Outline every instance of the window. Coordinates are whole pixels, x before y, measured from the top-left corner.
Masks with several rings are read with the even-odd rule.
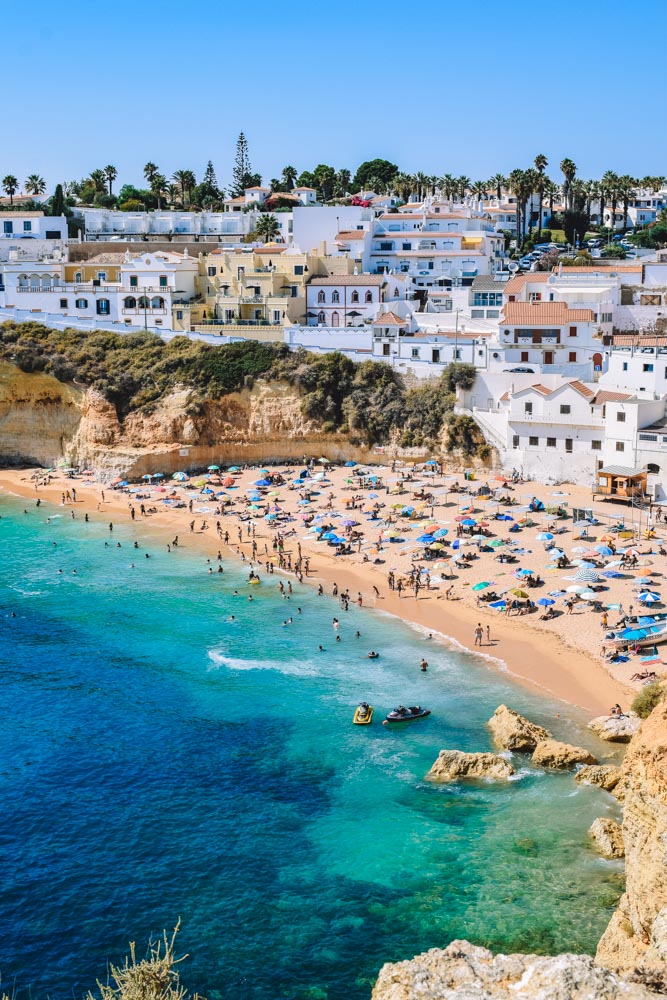
[[[292,285],[291,288],[291,297],[294,298],[298,297],[298,285]]]
[[[517,450],[520,446],[520,439],[519,435],[513,435],[513,448]]]
[[[137,288],[138,286],[138,277],[135,275],[130,275],[129,282],[130,287],[133,288]]]
[[[622,370],[624,371],[628,371],[628,362],[623,362],[622,366]],[[667,374],[667,368],[666,370],[666,376]]]
[[[332,293],[332,303],[339,303],[340,299],[340,296],[338,290],[334,290]]]
[[[471,318],[484,318],[485,309],[474,309],[474,307],[471,311]]]
[[[657,443],[658,438],[657,434],[653,434],[641,433],[638,438],[643,441],[649,441]]]
[[[475,292],[473,295],[473,306],[502,306],[502,293],[490,292]]]
[[[10,221],[3,221],[3,230],[4,234],[13,234],[13,223]]]
[[[159,287],[162,288],[167,288],[168,286],[168,279],[166,275],[161,275],[159,278]]]
[[[365,293],[365,301],[367,304],[373,302],[373,295],[371,291],[370,290]]]
[[[655,475],[660,473],[660,466],[655,463],[649,463],[647,467],[647,473]]]
[[[318,323],[323,324],[325,323],[325,315],[323,311],[318,312]]]
[[[164,299],[159,296],[154,296],[151,301],[151,307],[154,309],[164,309]]]
[[[356,290],[352,292],[351,297],[351,302],[354,303],[358,303],[359,301],[359,294]]]
[[[75,273],[75,277],[74,279],[77,284],[82,282],[82,273],[79,271]]]
[[[654,365],[651,363],[646,363],[648,364],[643,364],[643,372],[653,372],[654,370]]]
[[[107,273],[104,271],[101,271],[97,272],[97,280],[101,282],[106,282],[107,278]]]
[[[183,318],[183,310],[176,310],[176,319],[178,320],[182,320]]]
[[[76,300],[75,305],[77,309],[87,309],[88,305],[87,299],[81,298]]]
[[[412,249],[412,245],[413,244],[404,242],[403,244],[402,242],[402,250],[405,251],[409,251]]]
[[[569,329],[569,336],[572,337],[576,337],[577,333],[577,327],[575,326],[570,326]]]
[[[572,453],[573,447],[573,440],[566,437],[565,442],[565,449],[566,453]]]
[[[615,447],[616,451],[619,452],[623,452],[625,447],[624,442],[618,441],[617,441]]]
[[[325,303],[325,294],[322,290],[318,292],[317,301],[320,304]]]
[[[379,245],[379,251],[393,251],[393,242],[381,241]]]
[[[521,363],[522,362],[528,362],[529,360],[529,352],[527,351],[521,351],[520,356]]]
[[[216,272],[216,270],[215,266],[208,266],[207,269],[207,273],[209,277],[211,277],[215,276]]]
[[[621,411],[617,411],[616,418],[617,422],[625,422],[626,417],[625,412]]]
[[[529,445],[534,447],[538,447],[539,445],[539,437],[534,436],[530,436],[529,439]]]
[[[26,232],[31,232],[32,228],[32,225],[31,221],[25,220],[23,222],[23,231]]]
[[[524,413],[527,414],[532,415],[533,410],[533,406],[532,402],[526,402],[524,405]]]
[[[383,347],[383,356],[389,356],[390,354],[390,346],[387,342],[382,345]]]
[[[96,306],[96,311],[98,315],[107,316],[110,314],[110,300],[105,298],[97,299]]]
[[[68,300],[66,299],[62,299],[61,297],[60,302],[60,308],[65,310],[68,306]]]
[[[570,351],[568,355],[568,358],[569,362],[576,362],[577,360],[577,355],[576,351]]]
[[[561,404],[560,407],[560,414],[570,414],[571,410],[571,406],[568,404]]]
[[[601,451],[602,447],[602,441],[600,440],[593,440],[591,443],[591,449],[595,451]]]
[[[529,302],[535,303],[541,301],[541,293],[537,292],[530,292],[529,295]]]
[[[551,437],[547,437],[546,442],[547,447],[550,448],[556,448],[556,438]]]
[[[604,323],[611,323],[612,321],[612,313],[607,312],[603,312],[601,315],[601,322]]]
[[[136,308],[137,304],[136,300],[133,296],[129,296],[124,299],[124,307],[127,309],[132,309]]]
[[[304,266],[302,265],[294,265],[294,274],[295,276],[299,276],[304,274]]]
[[[412,348],[411,351],[411,356],[414,360],[419,358],[419,348]]]

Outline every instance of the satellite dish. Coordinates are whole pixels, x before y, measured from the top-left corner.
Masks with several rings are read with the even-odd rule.
[[[519,264],[516,262],[509,262],[508,265],[508,270],[512,273],[514,273],[519,270]]]

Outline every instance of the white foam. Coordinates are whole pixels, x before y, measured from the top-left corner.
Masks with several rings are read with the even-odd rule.
[[[314,676],[321,672],[317,670],[315,664],[300,660],[277,661],[269,659],[249,659],[229,656],[219,650],[209,650],[208,655],[212,664],[208,670],[224,668],[232,671],[271,670],[285,675],[302,676]]]

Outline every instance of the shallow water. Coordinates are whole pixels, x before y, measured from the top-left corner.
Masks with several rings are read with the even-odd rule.
[[[188,987],[212,998],[367,998],[380,965],[462,937],[502,950],[593,950],[620,892],[620,867],[589,852],[585,831],[596,816],[614,813],[609,795],[575,785],[570,775],[545,775],[524,767],[508,785],[435,786],[422,780],[440,748],[489,749],[484,721],[503,700],[567,738],[576,739],[585,722],[575,711],[532,694],[472,655],[429,642],[422,633],[381,614],[341,606],[303,587],[287,602],[276,591],[277,578],[250,589],[242,567],[225,563],[225,573],[210,576],[204,558],[182,548],[169,554],[151,538],[145,560],[141,525],[108,531],[107,524],[46,517],[53,509],[0,499],[0,681],[2,693],[0,780],[4,819],[0,832],[0,973],[34,998],[80,995],[126,953],[128,939],[140,943],[182,917],[181,948],[191,954],[182,971]],[[399,702],[428,704],[433,716],[397,731],[379,725],[384,713]],[[352,727],[353,707],[364,698],[377,708],[373,726]],[[334,642],[332,617],[341,618],[341,643]],[[422,654],[430,661],[427,675],[417,669]],[[365,658],[370,647],[382,652],[379,661]]]

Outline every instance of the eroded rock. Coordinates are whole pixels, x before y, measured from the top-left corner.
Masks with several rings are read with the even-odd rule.
[[[588,833],[594,843],[597,850],[604,856],[611,859],[624,857],[625,853],[622,831],[620,824],[612,819],[599,817],[595,820],[589,829]]]
[[[597,760],[588,750],[552,739],[548,739],[538,742],[532,757],[532,763],[537,766],[553,769],[569,769],[580,763],[585,764],[596,764]]]
[[[497,708],[488,723],[496,745],[503,749],[516,752],[528,752],[534,750],[538,742],[549,739],[551,735],[546,729],[529,721],[514,710],[503,704]]]
[[[467,753],[456,750],[442,750],[427,775],[427,779],[435,781],[453,781],[463,778],[483,778],[497,780],[506,780],[516,772],[510,762],[500,755],[489,753]]]
[[[621,775],[621,768],[611,765],[585,765],[575,774],[575,780],[577,783],[594,785],[602,788],[607,791],[612,791],[620,781]]]
[[[588,727],[602,739],[612,742],[628,743],[641,726],[641,719],[634,712],[626,715],[617,716],[613,715],[596,717],[589,722]]]

